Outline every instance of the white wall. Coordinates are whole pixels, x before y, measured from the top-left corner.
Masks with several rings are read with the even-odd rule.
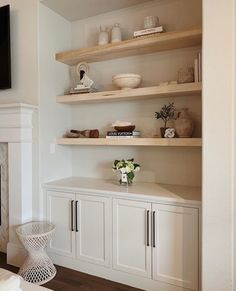
[[[203,139],[204,143],[203,150],[203,239],[202,243],[203,259],[203,291],[228,291],[233,290],[233,223],[234,219],[233,212],[233,181],[235,184],[235,178],[233,170],[233,139],[235,135],[235,116],[233,110],[235,102],[235,1],[231,0],[227,1],[227,6],[225,1],[218,0],[214,1],[214,8],[211,0],[204,0],[203,11],[204,40],[203,49],[203,76],[204,80],[203,95]]]
[[[131,148],[121,147],[117,148],[95,147],[73,147],[73,175],[90,177],[115,178],[111,170],[112,161],[118,158],[134,157],[142,166],[141,172],[137,175],[137,179],[145,181],[191,185],[201,185],[201,150],[185,148],[181,149],[147,148]],[[110,26],[116,22],[121,23],[124,38],[131,37],[132,31],[141,28],[144,16],[149,15],[158,15],[161,23],[165,25],[168,30],[175,30],[201,24],[201,1],[189,0],[171,0],[167,1],[153,1],[133,7],[111,12],[72,23],[72,48],[93,46],[97,44],[98,29],[100,24]],[[132,102],[94,104],[77,106],[73,106],[73,126],[79,129],[96,128],[100,130],[101,135],[105,135],[106,131],[111,129],[110,125],[115,119],[132,121],[138,129],[142,130],[143,136],[151,136],[159,131],[161,123],[154,118],[154,113],[160,109],[167,102],[174,101],[177,108],[188,107],[195,122],[195,131],[194,136],[201,137],[201,97],[191,98],[186,97]],[[140,73],[143,77],[143,86],[155,85],[163,81],[177,79],[177,71],[184,65],[192,66],[199,48],[186,49],[141,56],[132,57],[90,64],[90,76],[94,79],[98,89],[103,90],[115,89],[111,81],[112,75],[127,72]]]
[[[64,92],[64,90],[68,87],[69,81],[68,66],[67,66],[55,61],[55,53],[59,51],[69,49],[71,45],[71,25],[63,18],[41,4],[40,3],[39,12],[39,52],[40,86],[39,120],[40,133],[39,137],[40,183],[72,175],[71,150],[70,148],[57,147],[55,153],[50,153],[50,144],[55,143],[55,139],[60,136],[62,132],[69,128],[71,123],[71,111],[70,107],[60,105],[56,103],[56,96]],[[40,198],[42,203],[42,196],[34,202],[38,207]]]
[[[22,102],[37,105],[38,101],[38,24],[38,0],[0,0],[0,6],[10,4],[11,8],[11,42],[12,64],[12,89],[4,90],[0,91],[0,103],[7,103]]]

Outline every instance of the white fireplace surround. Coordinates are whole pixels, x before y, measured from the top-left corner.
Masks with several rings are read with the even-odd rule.
[[[18,103],[16,104],[0,104],[0,143],[8,143],[8,159],[9,181],[9,242],[7,246],[7,259],[8,263],[17,266],[19,266],[24,257],[25,253],[15,233],[15,228],[19,225],[32,220],[32,135],[33,113],[36,109],[36,106]]]

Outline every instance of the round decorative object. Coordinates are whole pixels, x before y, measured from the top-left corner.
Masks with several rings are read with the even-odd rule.
[[[142,78],[140,75],[136,74],[120,74],[113,76],[112,80],[114,84],[118,87],[122,89],[131,89],[136,88],[141,84]]]
[[[120,25],[121,24],[118,23],[114,24],[114,25],[112,29],[111,36],[111,42],[113,43],[122,41],[122,35]]]
[[[135,128],[135,125],[131,125],[129,126],[115,126],[114,129],[119,132],[133,132]]]
[[[190,67],[185,67],[187,68],[183,68],[178,71],[178,83],[189,83],[194,82],[194,68]]]
[[[144,19],[144,29],[154,28],[155,27],[159,26],[159,20],[157,16],[146,16]]]
[[[174,122],[174,124],[177,136],[183,138],[188,138],[192,137],[194,129],[194,125],[193,121],[190,116],[188,110],[188,108],[184,108],[178,113],[178,117]]]
[[[18,227],[16,230],[17,235],[27,251],[28,255],[24,263],[20,269],[19,274],[25,281],[39,285],[45,284],[53,278],[56,274],[56,269],[53,264],[51,260],[46,253],[45,250],[47,244],[52,238],[53,234],[55,231],[55,227],[53,224],[45,222],[31,222]]]
[[[104,45],[109,43],[109,39],[108,28],[105,26],[100,26],[100,30],[98,44],[100,45]]]
[[[164,137],[167,138],[174,138],[175,136],[175,129],[173,128],[167,128],[165,131]]]

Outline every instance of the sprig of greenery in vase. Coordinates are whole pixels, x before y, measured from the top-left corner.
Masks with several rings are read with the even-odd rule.
[[[112,166],[113,171],[116,172],[118,171],[121,174],[126,174],[127,176],[128,183],[132,183],[132,181],[135,175],[133,174],[141,169],[139,164],[134,162],[134,159],[129,159],[125,160],[123,159],[121,160],[115,160]],[[120,182],[121,183],[122,183],[121,179]]]

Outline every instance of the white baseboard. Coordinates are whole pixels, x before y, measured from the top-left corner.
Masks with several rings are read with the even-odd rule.
[[[24,248],[21,246],[17,244],[14,244],[9,242],[7,245],[7,264],[12,265],[18,267],[20,267],[23,263],[25,259],[27,254]]]

